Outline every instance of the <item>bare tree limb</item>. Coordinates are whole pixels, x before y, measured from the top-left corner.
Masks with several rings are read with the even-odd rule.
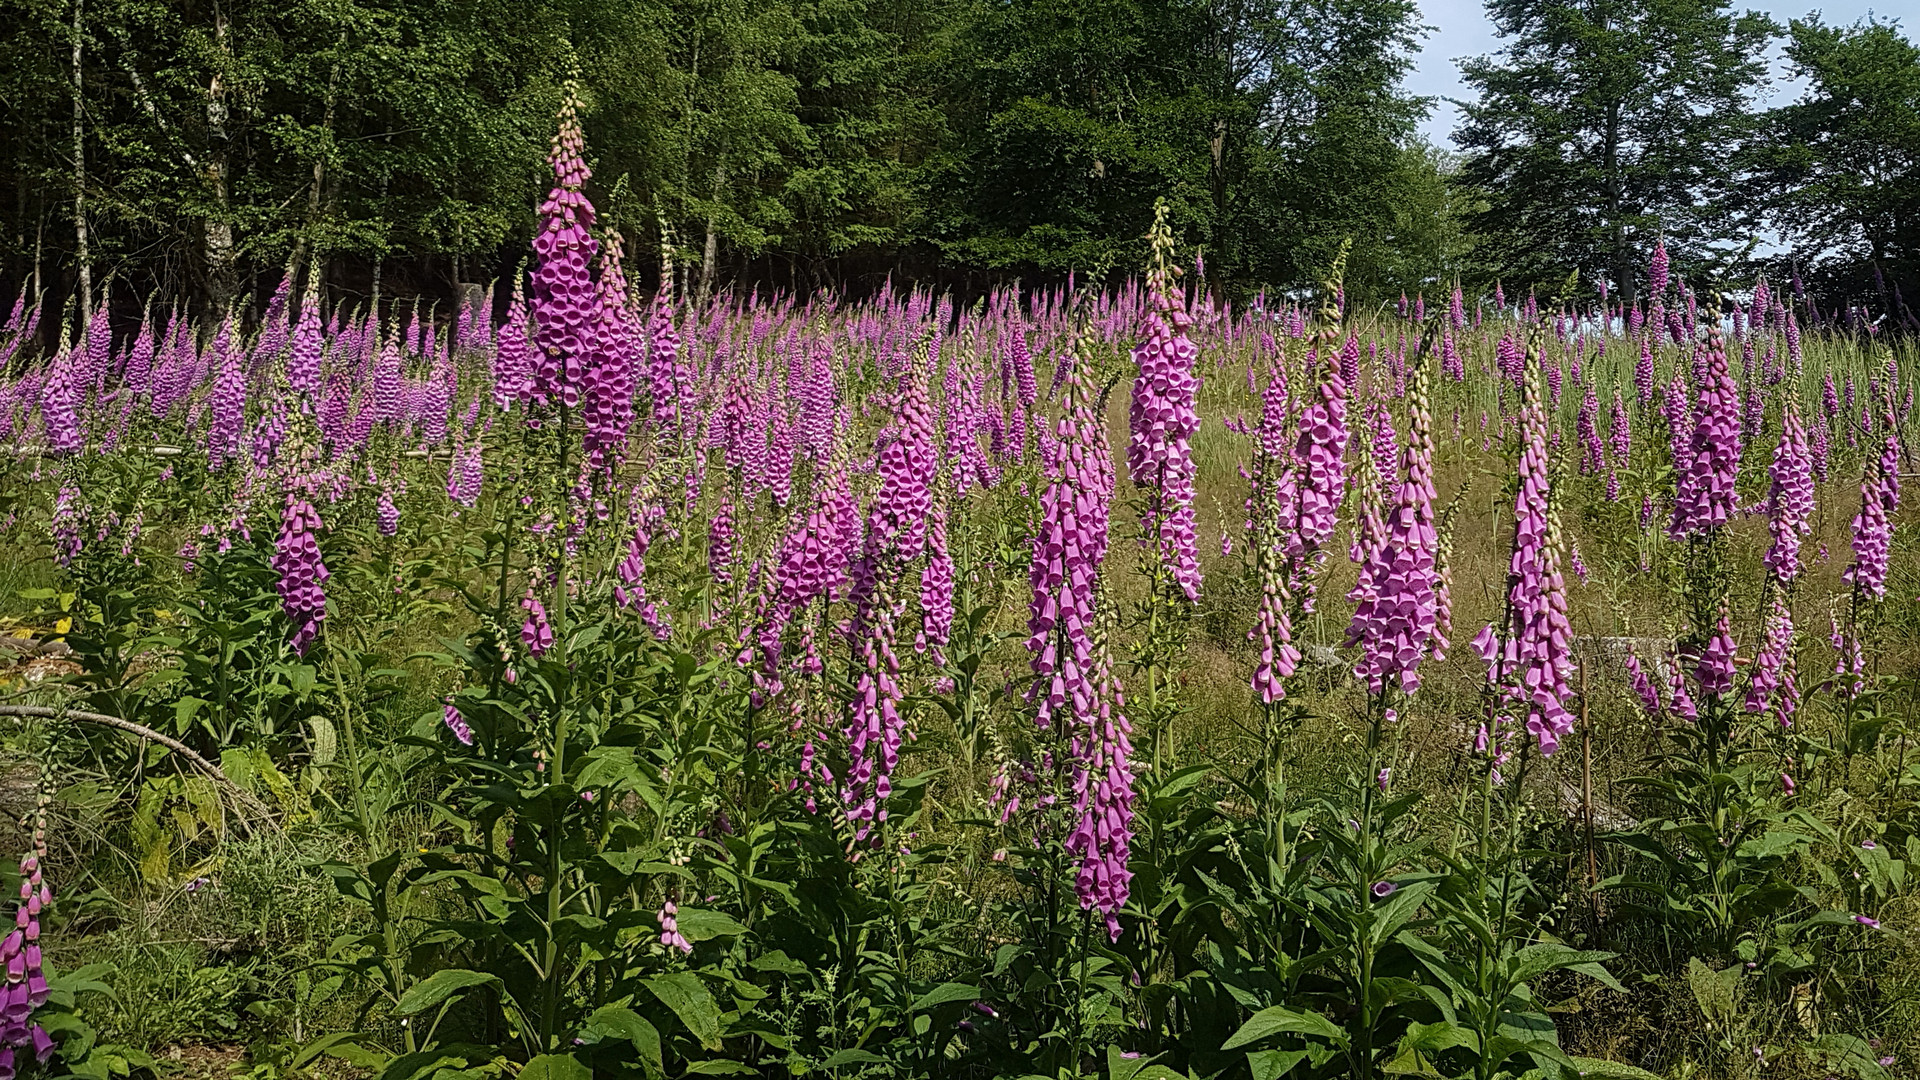
[[[112,728],[159,744],[183,758],[202,771],[255,814],[269,823],[274,823],[273,811],[255,795],[236,784],[216,765],[183,743],[166,735],[140,724],[114,716],[86,711],[43,706],[0,704],[0,716],[74,720]]]

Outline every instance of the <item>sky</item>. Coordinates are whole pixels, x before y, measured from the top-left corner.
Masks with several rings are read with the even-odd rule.
[[[1419,0],[1424,22],[1433,27],[1406,85],[1413,93],[1440,98],[1464,98],[1469,92],[1460,80],[1456,59],[1493,52],[1501,46],[1479,0]],[[1878,6],[1868,0],[1735,0],[1735,10],[1756,9],[1770,14],[1783,28],[1789,20],[1819,10],[1828,24],[1850,24],[1871,13],[1883,18],[1899,15],[1906,4],[1901,0],[1879,0]],[[1426,138],[1440,146],[1454,150],[1450,137],[1460,118],[1457,107],[1441,99],[1421,128]],[[1800,87],[1787,81],[1780,48],[1777,42],[1771,53],[1775,74],[1773,85],[1763,92],[1762,106],[1769,107],[1793,101]],[[1902,30],[1910,36],[1915,32],[1914,18],[1900,19]]]

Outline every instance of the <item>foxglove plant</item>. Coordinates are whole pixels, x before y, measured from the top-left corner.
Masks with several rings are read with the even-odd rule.
[[[868,511],[860,555],[854,563],[851,597],[856,612],[849,631],[858,662],[852,707],[844,735],[847,741],[849,766],[840,788],[841,803],[856,842],[881,841],[877,829],[889,818],[886,803],[892,792],[891,778],[906,731],[900,707],[904,697],[896,648],[896,607],[894,591],[902,571],[923,552],[932,505],[930,484],[937,460],[923,370],[913,364],[902,374],[898,410],[891,430],[884,435],[876,466],[881,484]]]
[[[1538,742],[1542,754],[1552,754],[1572,728],[1574,719],[1566,707],[1572,670],[1571,633],[1561,564],[1561,540],[1552,505],[1552,479],[1536,349],[1527,349],[1525,390],[1521,410],[1522,441],[1515,509],[1516,524],[1508,577],[1507,608],[1503,628],[1489,624],[1474,642],[1489,665],[1489,682],[1494,687],[1496,717],[1510,712]],[[1492,733],[1496,742],[1502,734],[1496,721]]]
[[[583,445],[596,463],[606,463],[609,453],[624,445],[633,419],[633,373],[639,348],[637,333],[626,307],[627,284],[621,263],[622,243],[616,230],[601,251],[601,261],[591,333],[591,352],[583,377],[583,400],[582,419],[586,429]]]
[[[1698,405],[1684,453],[1676,457],[1677,487],[1670,531],[1676,538],[1710,533],[1730,523],[1738,506],[1735,487],[1741,451],[1739,390],[1729,374],[1717,327],[1710,327],[1703,356],[1697,358],[1700,378],[1695,390]]]
[[[1900,454],[1898,437],[1890,421],[1880,454],[1867,462],[1861,486],[1862,508],[1852,521],[1854,561],[1843,574],[1843,579],[1855,587],[1857,595],[1865,595],[1876,601],[1885,598],[1893,528],[1892,517],[1898,506],[1900,491],[1898,470]]]
[[[1066,840],[1068,850],[1081,859],[1075,887],[1083,907],[1101,911],[1112,938],[1120,936],[1117,914],[1128,896],[1127,854],[1131,833],[1132,777],[1128,726],[1097,621],[1102,566],[1106,555],[1114,478],[1104,430],[1075,363],[1064,377],[1066,411],[1058,423],[1047,470],[1052,478],[1040,496],[1040,522],[1029,570],[1030,595],[1027,645],[1036,679],[1031,692],[1040,727],[1069,733],[1078,822]]]
[[[1754,657],[1744,709],[1751,713],[1771,713],[1782,728],[1790,727],[1799,705],[1800,698],[1793,658],[1795,631],[1790,608],[1784,596],[1775,593],[1766,617],[1763,643]]]
[[[1253,528],[1252,546],[1261,595],[1256,627],[1249,636],[1258,639],[1259,651],[1251,684],[1262,704],[1270,706],[1286,696],[1285,680],[1295,672],[1301,654],[1292,639],[1292,600],[1289,589],[1289,534],[1282,504],[1299,496],[1292,472],[1296,466],[1287,441],[1287,388],[1284,363],[1278,366],[1265,392],[1256,448],[1252,495],[1248,504]]]
[[[19,1072],[18,1050],[30,1050],[37,1062],[45,1064],[56,1045],[42,1025],[32,1021],[34,1011],[47,1002],[51,991],[42,965],[41,918],[53,895],[43,872],[44,842],[37,842],[35,852],[24,857],[19,864],[21,883],[14,928],[0,944],[0,961],[6,965],[5,989],[0,989],[0,1080],[9,1080]],[[38,834],[44,838],[45,819],[44,805],[34,813]]]
[[[1391,686],[1411,695],[1420,685],[1418,666],[1426,657],[1444,658],[1445,641],[1439,637],[1436,559],[1439,543],[1433,508],[1433,447],[1429,398],[1430,365],[1422,363],[1417,371],[1410,406],[1410,438],[1402,459],[1405,472],[1383,534],[1360,570],[1359,601],[1347,632],[1347,645],[1361,647],[1355,673],[1374,695],[1384,695]]]
[[[1771,479],[1768,513],[1771,544],[1763,560],[1770,573],[1781,583],[1793,582],[1800,573],[1800,546],[1803,538],[1811,533],[1811,516],[1814,504],[1813,463],[1804,427],[1794,396],[1790,394],[1784,412],[1781,435],[1768,471]]]
[[[1195,408],[1199,382],[1193,371],[1198,352],[1186,332],[1191,320],[1175,278],[1179,272],[1170,259],[1173,241],[1164,200],[1156,206],[1156,219],[1150,235],[1155,261],[1149,273],[1149,298],[1140,342],[1132,352],[1137,368],[1130,409],[1129,476],[1135,485],[1148,490],[1147,508],[1142,524],[1161,567],[1190,602],[1198,599],[1200,583],[1194,501],[1196,472],[1190,442],[1200,423]]]
[[[590,353],[596,302],[589,269],[599,245],[591,234],[595,209],[580,189],[591,174],[583,159],[585,140],[578,118],[579,99],[577,86],[569,79],[559,116],[559,124],[548,159],[556,181],[540,210],[541,224],[533,242],[536,264],[532,279],[533,356],[531,387],[534,398],[544,403],[555,398],[570,408],[578,407]]]
[[[288,492],[271,566],[279,575],[278,589],[286,616],[295,628],[290,643],[296,654],[304,656],[319,633],[326,614],[324,583],[330,575],[322,559],[316,535],[323,523],[311,503],[296,493]]]

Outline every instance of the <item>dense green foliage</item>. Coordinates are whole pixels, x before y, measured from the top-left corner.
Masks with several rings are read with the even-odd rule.
[[[74,277],[73,192],[84,190],[95,276],[120,275],[151,295],[226,303],[252,278],[321,254],[333,285],[364,297],[385,261],[405,259],[404,292],[501,275],[517,264],[540,183],[542,131],[569,68],[582,71],[602,207],[642,250],[655,252],[662,225],[699,285],[742,274],[804,288],[906,258],[917,265],[1063,275],[1138,257],[1138,225],[1156,196],[1170,196],[1223,275],[1242,282],[1291,282],[1351,233],[1379,290],[1413,287],[1450,269],[1425,263],[1394,214],[1443,212],[1432,158],[1406,148],[1421,105],[1398,88],[1417,38],[1414,7],[1405,0],[1303,0],[1227,5],[1178,0],[1103,0],[1097,3],[853,0],[513,3],[149,3],[138,0],[10,0],[3,10],[5,178],[18,194],[4,209],[7,272]],[[79,39],[85,173],[74,169],[72,47]]]
[[[890,273],[975,288],[993,279],[1057,280],[1134,264],[1141,252],[1138,224],[1158,196],[1206,256],[1211,281],[1235,293],[1304,287],[1342,241],[1352,240],[1348,285],[1361,298],[1390,298],[1454,281],[1555,284],[1574,269],[1635,295],[1635,274],[1659,234],[1695,274],[1753,273],[1753,239],[1778,236],[1795,266],[1830,294],[1894,310],[1890,289],[1913,282],[1920,60],[1893,24],[1794,24],[1787,57],[1811,83],[1805,99],[1764,114],[1755,102],[1775,24],[1717,0],[1669,3],[1496,0],[1488,11],[1505,38],[1501,52],[1463,62],[1474,90],[1457,155],[1422,144],[1414,130],[1430,105],[1402,86],[1425,31],[1409,0],[777,0],[542,0],[538,2],[5,0],[0,18],[0,276],[65,295],[125,283],[151,302],[220,309],[317,256],[330,294],[351,301],[419,294],[450,301],[455,280],[494,281],[518,266],[542,183],[543,125],[570,70],[585,86],[597,202],[651,274],[665,245],[690,293],[735,280],[805,291],[834,282],[869,287]],[[80,285],[76,211],[88,222],[88,288]]]

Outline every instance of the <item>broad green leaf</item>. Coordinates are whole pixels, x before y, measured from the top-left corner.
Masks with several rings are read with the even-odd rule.
[[[440,1004],[454,996],[483,985],[500,986],[502,981],[495,975],[463,969],[444,969],[434,973],[426,979],[410,988],[403,994],[395,1010],[400,1015],[411,1015]]]
[[[1308,1056],[1305,1050],[1282,1051],[1272,1049],[1248,1052],[1247,1057],[1253,1080],[1275,1080],[1289,1072]]]
[[[603,1006],[591,1015],[584,1026],[585,1030],[602,1038],[630,1042],[643,1061],[657,1072],[664,1072],[661,1038],[657,1028],[648,1020],[629,1008],[618,1006]]]
[[[592,1080],[592,1071],[570,1054],[546,1054],[531,1058],[519,1073],[520,1080]]]
[[[724,936],[737,936],[747,933],[747,927],[725,914],[705,909],[683,908],[676,915],[678,930],[691,942],[698,942]]]
[[[711,1051],[718,1051],[721,1047],[720,1010],[706,986],[696,975],[686,971],[647,978],[643,983],[650,992],[673,1012],[702,1046]]]
[[[1574,1056],[1570,1058],[1579,1074],[1586,1080],[1663,1080],[1658,1075],[1633,1065],[1594,1058]]]
[[[1346,1042],[1346,1033],[1324,1017],[1316,1013],[1303,1013],[1281,1006],[1272,1006],[1255,1014],[1222,1046],[1221,1050],[1232,1050],[1280,1034],[1312,1035],[1342,1044]]]
[[[978,999],[980,992],[977,986],[950,982],[939,985],[912,1003],[909,1012],[919,1012],[945,1003],[972,1001]]]

